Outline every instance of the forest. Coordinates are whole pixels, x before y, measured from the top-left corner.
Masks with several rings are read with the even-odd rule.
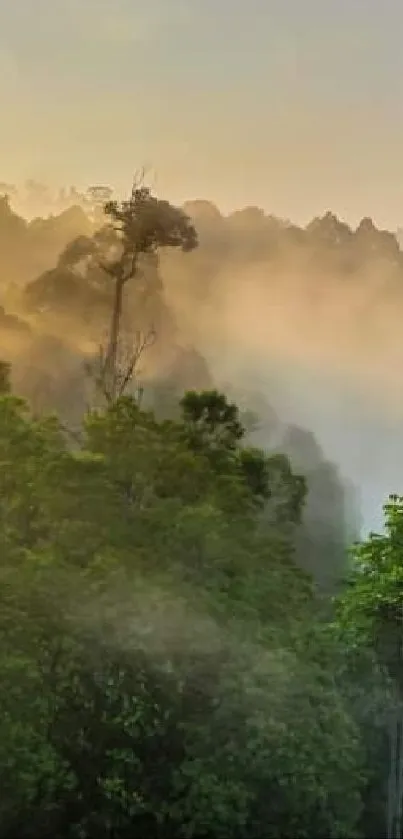
[[[181,209],[158,197],[139,179],[122,200],[106,188],[92,188],[83,201],[78,192],[63,193],[66,208],[28,219],[17,212],[8,189],[0,199],[0,542],[0,839],[128,839],[132,836],[297,839],[401,837],[403,828],[403,672],[401,650],[403,587],[403,499],[391,485],[381,534],[362,531],[359,490],[324,451],[313,431],[281,413],[256,381],[239,371],[264,346],[263,364],[272,371],[273,390],[283,374],[280,347],[292,368],[296,354],[312,357],[319,340],[323,364],[348,376],[366,359],[374,387],[382,387],[395,372],[374,365],[368,341],[381,310],[388,312],[390,335],[401,318],[403,255],[396,237],[364,218],[354,231],[329,212],[303,229],[251,206],[224,217],[209,201],[190,201]],[[330,311],[337,341],[322,314]]]

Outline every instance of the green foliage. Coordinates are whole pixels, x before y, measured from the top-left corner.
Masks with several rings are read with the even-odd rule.
[[[372,720],[367,710],[361,717],[367,740],[369,779],[365,800],[366,806],[363,824],[366,835],[375,836],[385,830],[386,810],[389,823],[400,820],[398,813],[403,795],[397,766],[401,760],[398,750],[398,734],[401,723],[403,692],[402,645],[403,577],[403,498],[393,494],[384,508],[385,516],[383,535],[372,534],[364,541],[355,545],[351,551],[353,565],[347,588],[337,600],[336,629],[348,650],[345,667],[350,670],[350,681],[376,684],[376,702],[372,691]],[[368,707],[368,695],[364,701]]]
[[[359,732],[335,679],[331,657],[323,657],[314,631],[316,609],[310,580],[294,566],[292,538],[283,527],[286,510],[294,523],[302,493],[286,459],[267,459],[258,450],[244,448],[236,406],[228,406],[223,395],[199,394],[185,397],[183,419],[161,423],[127,396],[86,418],[81,443],[71,450],[56,418],[32,419],[24,402],[9,394],[0,397],[0,768],[1,784],[0,837],[129,837],[133,835],[164,837],[239,836],[349,837],[356,835],[365,776]],[[277,499],[270,516],[261,516],[262,503]]]
[[[348,632],[353,644],[369,645],[374,648],[387,668],[397,677],[395,665],[399,658],[403,615],[403,497],[392,495],[385,507],[384,535],[371,534],[365,542],[357,543],[352,550],[353,567],[348,589],[338,602],[338,616],[341,627]]]
[[[236,405],[228,403],[225,396],[215,390],[199,393],[192,391],[187,392],[180,402],[184,420],[189,430],[193,444],[197,445],[198,440],[202,445],[208,442],[211,447],[215,446],[233,450],[244,436],[244,429],[240,421],[238,409]]]
[[[306,489],[304,479],[293,474],[288,458],[283,455],[266,456],[259,448],[242,445],[246,433],[241,421],[238,407],[228,401],[224,394],[212,390],[203,392],[188,391],[182,399],[180,404],[186,432],[186,440],[191,449],[197,453],[202,453],[208,460],[216,475],[216,481],[221,481],[223,473],[231,476],[234,486],[237,480],[255,504],[263,507],[270,498],[271,504],[271,514],[277,522],[296,522],[300,517],[305,497]],[[246,505],[247,499],[242,496],[242,504]]]

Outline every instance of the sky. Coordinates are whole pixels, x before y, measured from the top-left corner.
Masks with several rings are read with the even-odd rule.
[[[133,172],[144,166],[157,191],[173,201],[207,197],[225,211],[254,204],[301,223],[330,209],[352,223],[369,214],[379,225],[394,228],[403,224],[403,99],[402,0],[105,0],[0,0],[0,180],[18,182],[31,177],[56,185],[106,183],[121,189],[129,186]]]

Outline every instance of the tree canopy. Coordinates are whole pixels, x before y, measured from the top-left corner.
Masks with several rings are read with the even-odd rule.
[[[183,419],[160,422],[127,397],[87,417],[80,446],[71,450],[56,418],[32,419],[24,402],[7,392],[0,398],[1,516],[2,545],[0,630],[2,789],[0,836],[131,836],[134,832],[154,836],[261,836],[351,836],[360,811],[360,788],[363,756],[357,727],[335,685],[331,666],[323,666],[302,639],[316,612],[310,580],[294,565],[291,540],[281,527],[281,515],[263,527],[252,502],[256,487],[237,466],[242,434],[235,407],[218,394],[188,394],[183,401]],[[220,403],[216,426],[232,427],[225,464],[211,459],[211,439],[203,437],[196,448],[188,429],[190,405],[194,414],[198,405]],[[266,487],[270,493],[270,467]]]
[[[347,555],[346,539],[353,541],[354,498],[309,431],[288,424],[279,436],[279,419],[260,393],[241,404],[233,389],[219,386],[201,352],[178,339],[178,321],[169,300],[169,276],[189,270],[187,291],[194,307],[210,296],[213,307],[222,267],[267,259],[273,266],[285,249],[291,264],[315,265],[315,282],[338,269],[351,278],[371,259],[387,265],[394,282],[403,265],[396,239],[364,219],[354,232],[329,212],[302,230],[251,207],[225,218],[206,201],[177,208],[135,184],[127,200],[116,200],[108,187],[93,187],[76,208],[59,216],[27,222],[14,213],[7,198],[0,203],[0,272],[11,270],[22,279],[18,302],[25,301],[20,320],[3,306],[0,317],[15,342],[0,366],[0,838],[127,839],[132,836],[295,839],[397,837],[402,835],[403,753],[401,637],[403,500],[394,495],[385,509],[385,531],[355,543]],[[89,398],[82,369],[105,338],[103,360],[111,358],[112,383],[103,401]],[[137,363],[141,346],[146,347],[151,373],[137,389]],[[118,354],[128,325],[138,340],[122,360]],[[146,341],[151,324],[162,344],[157,355]],[[36,353],[47,358],[39,376]]]

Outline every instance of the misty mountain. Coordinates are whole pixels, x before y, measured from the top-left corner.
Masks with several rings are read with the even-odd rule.
[[[225,216],[209,201],[189,201],[184,208],[196,225],[200,245],[192,254],[162,253],[159,261],[145,260],[138,279],[127,291],[125,333],[155,331],[156,339],[142,361],[141,375],[145,401],[166,416],[177,396],[187,388],[229,387],[236,398],[257,414],[259,430],[251,437],[268,450],[284,450],[309,479],[304,522],[295,546],[301,561],[323,585],[333,585],[345,571],[345,546],[359,533],[358,489],[366,509],[365,488],[361,484],[362,464],[347,456],[338,429],[339,417],[378,424],[391,422],[372,400],[364,380],[376,374],[386,392],[386,406],[391,397],[382,361],[395,334],[397,305],[402,302],[403,258],[396,237],[365,219],[354,230],[329,212],[303,228],[266,214],[258,207],[247,207]],[[13,210],[11,201],[4,198],[0,207],[0,287],[4,305],[1,324],[4,355],[12,361],[15,386],[38,407],[60,409],[67,421],[76,421],[88,396],[88,376],[83,372],[89,358],[94,358],[106,335],[112,290],[100,256],[107,234],[78,206],[64,209],[60,214],[27,222]],[[325,411],[336,391],[340,393],[338,416]],[[23,345],[14,346],[9,334],[28,329]],[[370,363],[378,342],[377,366]],[[354,381],[360,376],[360,393],[354,392]],[[326,568],[322,565],[325,545],[327,553]]]

